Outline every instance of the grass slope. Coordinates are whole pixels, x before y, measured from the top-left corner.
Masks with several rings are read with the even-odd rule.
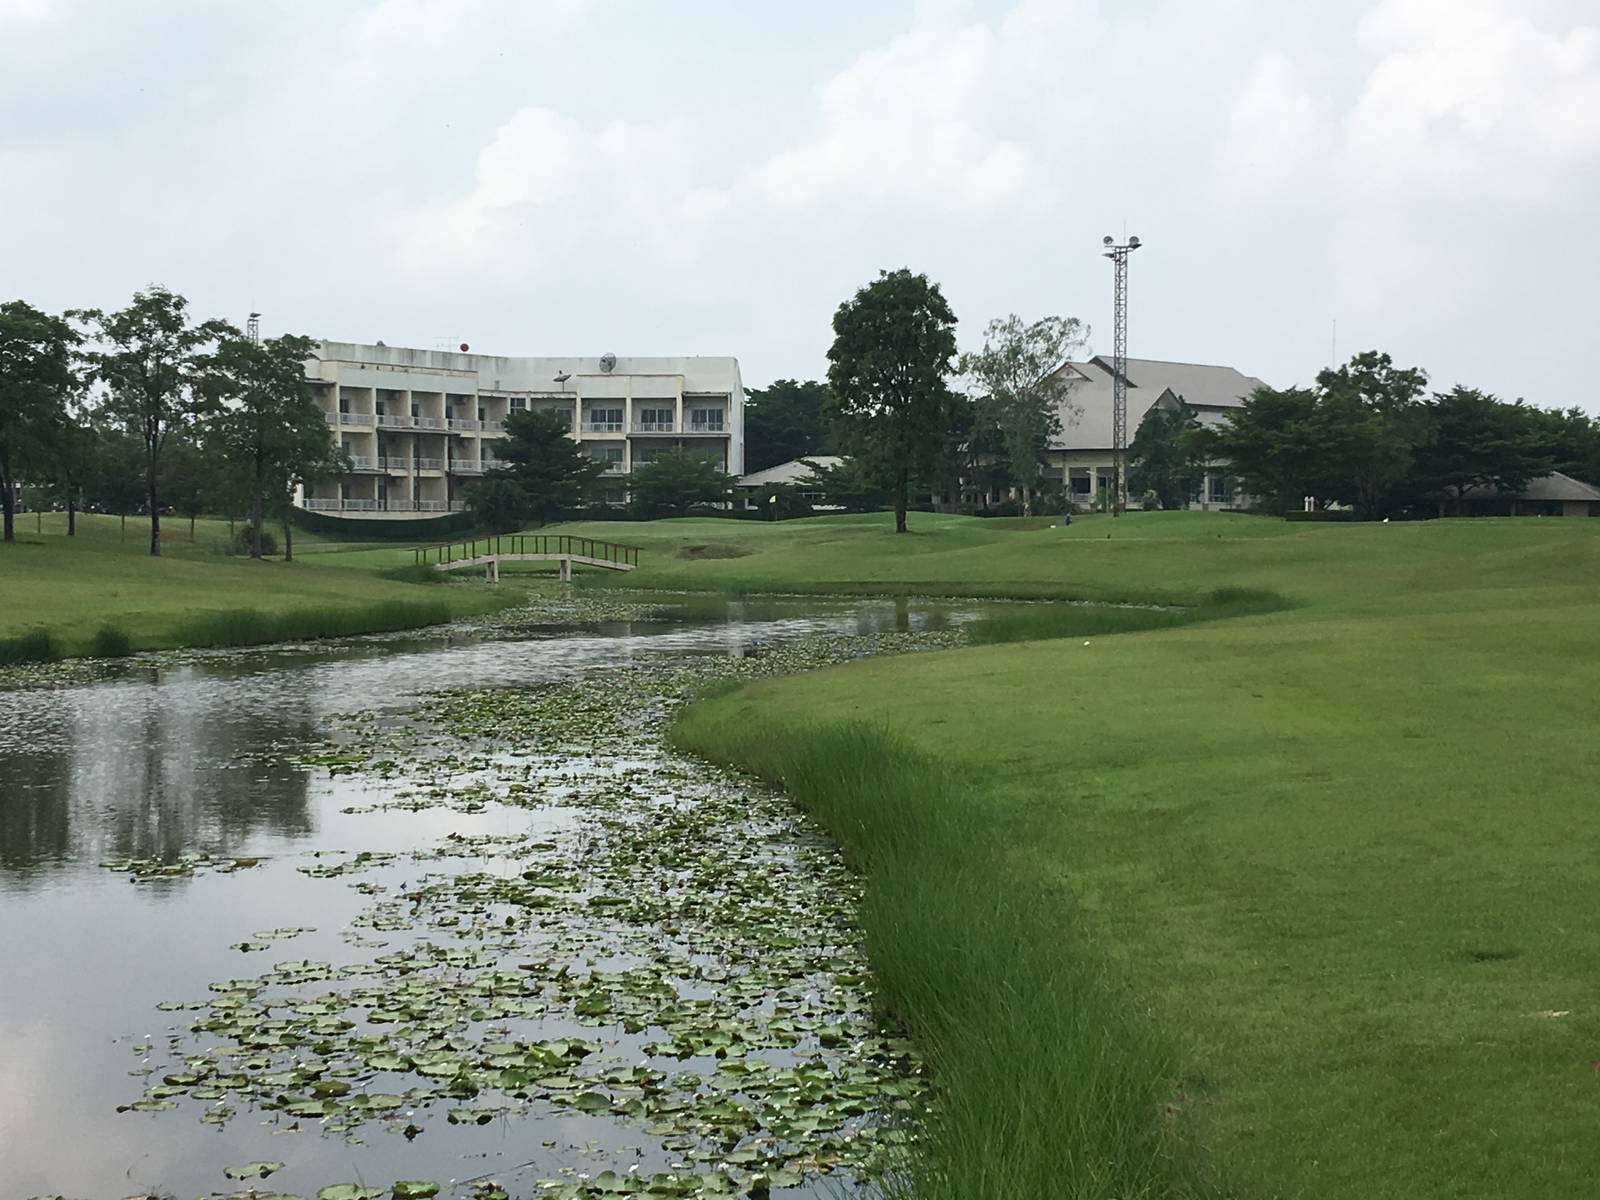
[[[17,542],[0,545],[0,643],[36,642],[41,631],[66,655],[103,651],[115,642],[97,636],[107,625],[128,636],[122,650],[175,646],[236,645],[414,627],[499,608],[503,599],[477,589],[399,583],[356,569],[313,570],[298,564],[224,557],[209,548],[226,543],[226,522],[200,522],[198,545],[187,542],[188,522],[173,522],[173,539],[158,559],[147,556],[147,527],[131,518],[123,541],[116,517],[80,517],[78,538],[65,538],[63,517],[45,514],[43,535],[35,534],[33,516],[19,517]]]
[[[1047,580],[1072,553],[1108,588],[1243,585],[1278,589],[1301,602],[1294,610],[1174,629],[998,646],[864,663],[767,683],[703,703],[685,719],[683,741],[789,780],[817,766],[806,745],[839,720],[885,729],[964,787],[927,793],[928,836],[936,841],[952,803],[982,815],[973,853],[988,865],[993,893],[1068,923],[1109,961],[1104,995],[1125,979],[1182,1046],[1183,1069],[1171,1078],[1109,1037],[1106,1054],[1165,1082],[1175,1113],[1206,1146],[1228,1190],[1245,1197],[1544,1197],[1588,1194],[1599,1175],[1599,1009],[1591,1001],[1600,955],[1600,898],[1591,886],[1600,830],[1593,817],[1594,715],[1600,664],[1600,522],[1522,520],[1308,528],[1240,518],[1124,518],[1109,543],[1088,528],[1009,534],[1029,551],[976,539],[965,554],[977,581]],[[958,958],[973,935],[937,899],[961,880],[932,871],[923,883],[928,937]],[[1022,1055],[993,1035],[1024,1089],[1052,1056],[1072,1065],[1047,1033]],[[1017,1142],[1055,1153],[1070,1138],[1046,1102]],[[1072,961],[1062,941],[1033,937],[1011,943],[1018,959]],[[1001,1079],[947,1078],[965,1106],[1000,1093]],[[954,984],[910,1014],[927,1024],[971,992]],[[860,553],[824,547],[813,576],[824,578]],[[881,574],[908,578],[914,558],[881,548]],[[840,796],[871,809],[871,796],[835,789],[822,806],[841,827]],[[1004,964],[992,968],[995,994],[1010,995]],[[1059,1195],[1115,1194],[1059,1185]],[[1242,532],[1218,539],[1222,520]]]

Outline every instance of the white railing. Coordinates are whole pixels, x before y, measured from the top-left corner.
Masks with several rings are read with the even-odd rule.
[[[688,432],[698,433],[726,432],[724,422],[719,420],[714,422],[691,422],[688,426]]]
[[[325,421],[329,424],[335,426],[340,424],[340,414],[336,412],[324,412]]]
[[[377,511],[400,512],[430,512],[463,511],[466,507],[464,502],[359,499],[355,500],[323,499],[307,499],[301,504],[306,510],[333,512],[368,512]]]
[[[418,457],[413,460],[416,469],[421,470],[439,470],[443,468],[443,460],[436,458],[426,458]]]
[[[449,505],[449,511],[454,512],[459,512],[466,511],[467,505],[465,501],[451,501]]]
[[[585,421],[582,426],[583,432],[623,432],[624,426],[622,422],[605,422]]]
[[[483,469],[477,461],[469,460],[451,459],[450,464],[450,470],[460,473],[481,474]]]
[[[409,415],[395,414],[379,414],[376,418],[377,425],[387,427],[411,427],[412,419]]]
[[[669,433],[675,430],[675,421],[643,421],[635,423],[633,432],[656,433]]]
[[[341,424],[370,424],[372,421],[372,414],[368,414],[345,412],[339,413],[339,420]]]
[[[376,500],[356,499],[358,500],[344,500],[340,502],[342,509],[346,511],[375,511],[379,509],[381,503]]]
[[[404,471],[410,468],[411,462],[410,458],[392,457],[380,457],[377,461],[380,468],[384,469]]]
[[[442,418],[435,418],[431,417],[417,416],[412,419],[415,426],[421,428],[444,428],[444,422]]]
[[[319,499],[309,498],[303,501],[303,507],[311,511],[339,511],[343,502],[336,499]]]
[[[449,418],[447,422],[449,428],[453,430],[477,430],[482,428],[482,422],[477,420],[456,418]]]
[[[359,456],[351,455],[349,458],[353,469],[360,470],[369,470],[374,469],[374,459],[369,456]]]
[[[416,501],[414,507],[414,511],[429,512],[442,512],[449,511],[449,506],[448,502],[442,501]]]
[[[619,461],[605,461],[605,467],[604,474],[611,475],[623,474],[627,472],[623,463]]]

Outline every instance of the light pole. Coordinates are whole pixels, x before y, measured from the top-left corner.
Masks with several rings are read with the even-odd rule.
[[[1126,365],[1127,349],[1127,276],[1128,256],[1141,245],[1139,237],[1129,237],[1126,243],[1119,244],[1108,234],[1103,240],[1103,256],[1111,259],[1114,265],[1113,434],[1114,495],[1112,507],[1113,516],[1121,516],[1125,508],[1126,484],[1125,448],[1127,440],[1127,395]]]

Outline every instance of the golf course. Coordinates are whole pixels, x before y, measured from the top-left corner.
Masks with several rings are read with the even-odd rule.
[[[1600,689],[1600,521],[1519,518],[1335,525],[1220,513],[1155,512],[1079,518],[1070,525],[914,513],[904,536],[884,513],[767,523],[711,519],[572,523],[547,529],[639,547],[639,569],[626,575],[578,569],[577,589],[977,596],[1028,600],[977,621],[964,648],[873,658],[708,693],[678,715],[676,746],[764,777],[816,814],[865,878],[864,928],[881,1006],[909,1028],[928,1061],[937,1097],[908,1187],[919,1197],[1533,1198],[1589,1195],[1600,1172],[1599,906],[1593,702]],[[405,581],[410,546],[297,539],[295,563],[251,562],[189,548],[149,560],[104,517],[70,540],[46,518],[0,552],[0,639],[48,632],[66,653],[85,653],[108,622],[138,647],[229,644],[216,629],[255,613],[257,641],[437,622],[509,603],[520,571],[551,573],[554,564],[509,564],[498,592],[471,574],[441,585]]]

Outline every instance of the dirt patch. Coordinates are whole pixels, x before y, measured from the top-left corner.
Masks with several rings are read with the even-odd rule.
[[[737,545],[726,543],[705,543],[680,547],[676,553],[676,557],[688,559],[729,559],[750,556],[754,551]]]

